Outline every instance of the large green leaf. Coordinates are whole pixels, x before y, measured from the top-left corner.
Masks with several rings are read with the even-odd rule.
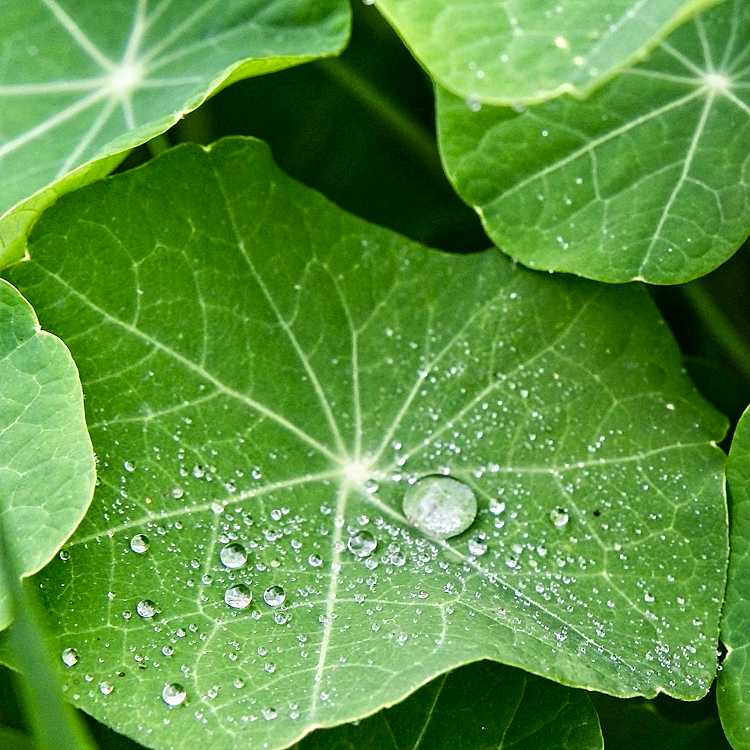
[[[0,267],[22,256],[27,232],[40,212],[60,194],[103,176],[133,147],[163,132],[218,89],[239,78],[266,73],[340,51],[348,36],[349,6],[341,0],[107,0],[106,6],[89,0],[4,0],[0,7],[0,95],[0,168],[4,177],[0,189]]]
[[[314,733],[295,746],[296,750],[474,750],[602,750],[603,742],[597,714],[584,691],[575,691],[514,669],[487,662],[467,666],[437,678],[404,701],[361,722]]]
[[[554,4],[534,0],[377,0],[377,7],[401,35],[417,57],[440,83],[460,96],[497,104],[516,104],[538,102],[566,93],[586,95],[621,68],[640,58],[671,30],[716,0],[659,0],[655,2],[640,0],[560,0]]]
[[[7,282],[0,279],[0,444],[0,519],[12,549],[16,568],[23,576],[35,573],[48,563],[75,529],[88,508],[94,492],[95,471],[93,451],[84,420],[84,408],[78,372],[65,345],[54,336],[42,330],[28,302]],[[0,628],[7,626],[11,617],[11,594],[0,571]]]
[[[342,212],[277,170],[262,142],[232,138],[210,149],[183,147],[138,170],[71,194],[46,213],[31,243],[31,259],[12,271],[49,326],[69,342],[83,375],[89,425],[102,467],[96,504],[66,550],[70,558],[48,567],[39,579],[58,630],[57,649],[76,648],[80,662],[67,670],[68,693],[76,703],[114,727],[156,747],[220,747],[228,739],[280,748],[314,728],[350,721],[399,700],[439,673],[481,657],[498,660],[568,684],[626,695],[666,692],[688,699],[703,695],[713,678],[727,551],[722,454],[711,442],[723,436],[724,420],[701,400],[682,372],[679,352],[644,290],[549,278],[519,269],[495,250],[462,258],[426,249]],[[445,471],[473,490],[480,507],[471,530],[454,540],[431,539],[405,521],[400,503],[415,479]],[[235,539],[245,546],[250,561],[236,571],[222,566],[218,552]],[[255,604],[242,611],[225,605],[226,590],[249,585]],[[164,684],[184,685],[187,705],[170,711],[160,698]],[[262,594],[274,584],[286,589],[286,606],[267,605]],[[101,681],[115,688],[105,696],[96,688]]]
[[[747,236],[750,225],[750,57],[750,3],[732,0],[713,8],[679,29],[641,65],[623,72],[585,102],[566,97],[527,110],[487,107],[473,112],[463,101],[444,91],[438,91],[440,145],[446,169],[460,195],[478,210],[489,234],[504,251],[532,268],[565,271],[613,283],[639,278],[654,283],[680,283],[707,273],[733,254]]]
[[[728,583],[721,632],[722,640],[728,650],[718,682],[717,697],[721,719],[726,735],[735,750],[750,750],[750,624],[750,513],[750,407],[738,423],[730,452],[727,471],[731,508],[731,552]]]

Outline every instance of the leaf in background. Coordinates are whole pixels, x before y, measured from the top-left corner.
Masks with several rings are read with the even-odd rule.
[[[436,80],[454,93],[480,101],[505,105],[543,101],[567,92],[586,95],[620,69],[640,58],[671,30],[716,0],[661,0],[654,2],[639,0],[561,0],[553,4],[530,0],[504,0],[500,2],[483,2],[479,0],[377,0],[377,6]]]
[[[568,97],[524,110],[484,107],[473,113],[462,100],[443,90],[438,91],[438,127],[444,165],[459,194],[479,212],[489,234],[503,251],[532,268],[569,272],[613,283],[639,279],[654,283],[681,283],[709,272],[732,255],[747,237],[750,215],[747,156],[750,146],[750,4],[733,0],[708,11],[677,30],[641,66],[624,71],[585,102]]]
[[[730,750],[724,737],[718,717],[715,713],[715,703],[709,716],[698,715],[692,720],[686,716],[677,717],[671,716],[665,711],[662,701],[645,701],[638,699],[624,701],[595,693],[592,698],[600,720],[606,750],[632,750],[652,747],[658,750]],[[702,708],[692,704],[683,704],[685,713],[702,713]]]
[[[0,7],[0,57],[14,62],[0,67],[0,167],[4,178],[0,187],[0,267],[23,255],[26,236],[37,215],[61,193],[102,177],[117,164],[127,150],[164,132],[218,89],[239,78],[266,73],[340,51],[348,36],[349,8],[344,0],[286,0],[272,3],[255,0],[108,0],[105,7],[89,0],[5,0]]]
[[[750,407],[738,423],[731,447],[727,469],[731,519],[731,553],[725,605],[721,628],[721,638],[727,649],[727,654],[718,681],[717,698],[721,720],[725,732],[734,750],[750,750],[750,667],[747,662],[750,648],[750,596],[747,591],[750,578],[750,539],[748,529],[750,525]]]
[[[0,746],[5,750],[34,750],[34,746],[31,740],[28,736],[17,730],[0,726]]]
[[[575,691],[514,669],[489,662],[482,662],[464,667],[439,677],[402,702],[356,724],[314,733],[295,746],[295,750],[475,750],[485,749],[500,750],[599,750],[603,747],[598,718],[587,693]]]
[[[41,330],[31,306],[10,284],[0,278],[0,447],[0,521],[4,525],[19,571],[24,575],[35,573],[48,563],[75,529],[88,508],[94,492],[95,472],[94,457],[84,418],[83,400],[78,372],[65,345],[53,335]],[[11,595],[0,574],[0,628],[7,627],[11,617]]]
[[[352,721],[401,699],[439,673],[480,658],[499,660],[569,684],[629,695],[666,691],[686,699],[701,696],[713,679],[727,549],[722,453],[711,442],[722,437],[726,422],[699,397],[683,373],[678,350],[642,287],[614,288],[527,272],[494,251],[460,257],[434,252],[346,214],[279,171],[261,142],[233,138],[211,148],[180,147],[147,166],[69,196],[47,212],[31,243],[31,260],[11,270],[52,329],[70,343],[85,385],[89,425],[101,465],[98,500],[61,560],[39,577],[58,630],[56,649],[76,648],[80,661],[67,671],[68,696],[109,725],[158,747],[218,747],[228,739],[282,748],[314,728]],[[406,522],[400,510],[405,491],[419,477],[447,472],[473,491],[480,507],[471,530],[453,540],[431,539]],[[102,681],[115,686],[106,696],[95,687]]]

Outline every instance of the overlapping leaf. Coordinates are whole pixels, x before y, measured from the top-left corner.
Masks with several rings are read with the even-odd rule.
[[[92,499],[95,479],[94,456],[85,423],[81,386],[76,368],[66,347],[54,336],[42,331],[29,304],[10,284],[0,279],[0,451],[0,521],[11,544],[17,569],[24,574],[34,573],[48,563],[79,523]],[[11,617],[11,593],[0,577],[0,628],[7,626]]]
[[[638,0],[561,0],[553,4],[531,0],[501,0],[495,3],[476,0],[377,0],[377,6],[437,81],[458,95],[495,104],[518,104],[543,101],[565,93],[587,94],[621,68],[636,60],[679,24],[716,0],[661,0],[649,3]]]
[[[105,175],[129,149],[163,132],[217,89],[238,78],[265,73],[339,51],[348,38],[349,5],[342,0],[126,0],[108,0],[106,5],[88,0],[5,0],[0,7],[0,164],[3,177],[0,187],[0,267],[22,255],[26,233],[40,211],[62,193]]]
[[[356,724],[314,733],[295,746],[295,750],[438,750],[511,750],[602,750],[603,744],[598,718],[589,698],[583,691],[574,691],[514,669],[486,662],[464,667],[436,679],[396,706]]]
[[[90,428],[102,468],[95,505],[67,549],[69,559],[51,564],[39,578],[57,632],[56,647],[76,649],[79,660],[66,671],[68,696],[103,721],[153,747],[287,746],[314,728],[351,721],[398,701],[440,673],[482,657],[504,662],[565,683],[626,695],[665,692],[690,699],[703,694],[712,680],[727,551],[722,454],[712,443],[724,433],[724,420],[702,401],[683,374],[679,352],[643,289],[607,287],[527,272],[494,251],[463,257],[442,254],[355,219],[280,173],[258,141],[232,139],[209,150],[181,146],[150,165],[67,196],[46,213],[31,244],[31,259],[12,271],[49,326],[69,342],[82,373]],[[407,524],[400,510],[405,488],[425,474],[447,473],[474,490],[480,509],[471,530],[448,542],[430,539]],[[244,567],[226,568],[219,551],[236,541],[250,556]]]
[[[734,750],[747,750],[750,746],[750,667],[748,660],[750,645],[750,589],[748,582],[750,575],[750,450],[750,408],[738,423],[732,445],[727,470],[728,482],[731,505],[731,554],[725,606],[721,632],[727,651],[719,681],[717,698],[722,722],[726,734]]]
[[[673,33],[643,64],[625,71],[584,102],[567,97],[527,110],[486,107],[474,112],[460,99],[444,91],[438,91],[440,143],[446,169],[460,195],[478,210],[489,234],[504,251],[532,268],[570,272],[610,282],[640,279],[655,283],[681,283],[709,272],[733,254],[747,236],[750,223],[750,179],[747,172],[750,149],[750,4],[732,0],[702,14]]]

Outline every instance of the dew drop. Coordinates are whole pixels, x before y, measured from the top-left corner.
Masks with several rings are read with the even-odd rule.
[[[143,554],[147,552],[150,546],[149,539],[145,534],[136,534],[131,539],[129,544],[132,551],[138,554]]]
[[[229,588],[225,591],[224,598],[225,603],[230,607],[234,609],[245,609],[252,603],[252,594],[248,586],[244,584],[239,584]]]
[[[113,684],[107,681],[103,681],[99,683],[99,690],[101,694],[106,696],[111,694],[113,692],[114,688]]]
[[[352,534],[349,538],[347,543],[347,547],[350,552],[357,557],[362,558],[368,557],[374,552],[377,547],[377,539],[369,532],[365,530],[361,530]]]
[[[277,585],[272,585],[265,590],[263,594],[264,602],[269,606],[275,608],[283,605],[286,599],[286,593],[282,587]]]
[[[165,685],[162,691],[162,698],[165,704],[171,707],[175,707],[184,703],[187,694],[185,689],[181,684],[174,682]]]
[[[488,546],[484,535],[477,535],[469,539],[468,546],[469,553],[473,556],[478,557],[483,555],[488,551]]]
[[[321,567],[323,563],[322,558],[318,555],[313,553],[308,556],[308,563],[311,567],[316,568]]]
[[[136,611],[139,616],[146,619],[151,618],[157,613],[157,608],[154,602],[147,599],[139,601],[136,606]]]
[[[549,517],[555,527],[562,528],[567,525],[570,519],[568,511],[565,508],[557,507],[550,512]]]
[[[219,555],[221,563],[228,569],[238,569],[244,566],[247,561],[248,557],[246,550],[241,544],[235,542],[228,544],[221,549]]]
[[[61,653],[61,658],[63,662],[66,667],[71,667],[77,664],[79,660],[79,656],[77,650],[73,648],[65,648]]]
[[[422,478],[407,489],[403,501],[403,511],[408,521],[425,533],[435,538],[444,539],[458,535],[467,530],[474,522],[477,512],[477,502],[473,491],[465,484],[451,477],[440,475],[430,475]]]

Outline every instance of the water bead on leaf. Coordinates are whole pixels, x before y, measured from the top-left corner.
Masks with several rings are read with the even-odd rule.
[[[229,543],[220,550],[219,556],[222,564],[229,569],[238,569],[244,566],[247,561],[248,557],[245,547],[238,543]]]
[[[145,554],[148,550],[150,545],[148,536],[141,534],[136,534],[131,539],[129,545],[132,551],[138,554]]]
[[[286,594],[284,589],[280,586],[276,585],[272,585],[265,590],[263,594],[264,602],[269,606],[275,608],[283,605],[286,599]]]
[[[377,539],[369,532],[365,530],[361,530],[354,533],[350,536],[347,543],[347,547],[350,552],[357,557],[362,558],[368,557],[374,552],[377,547]]]
[[[239,584],[229,588],[225,591],[224,598],[225,603],[230,607],[234,609],[245,609],[252,603],[252,594],[248,586],[244,584]]]
[[[114,690],[114,685],[107,681],[103,681],[99,683],[99,690],[101,694],[107,696],[111,694]]]
[[[162,691],[162,698],[165,704],[171,707],[175,707],[184,703],[187,694],[185,689],[181,684],[174,682],[165,685]]]
[[[549,517],[555,527],[562,528],[568,524],[570,516],[567,510],[560,507],[556,507],[550,512]]]
[[[79,660],[79,656],[77,650],[71,647],[63,649],[61,654],[61,658],[63,662],[66,667],[71,667],[77,664]]]
[[[429,536],[440,539],[453,537],[467,530],[475,520],[477,512],[477,502],[473,490],[465,484],[451,477],[440,475],[430,475],[422,478],[406,490],[403,501],[403,512],[410,523]]]
[[[157,613],[157,608],[154,602],[147,599],[139,601],[136,606],[136,611],[139,616],[146,619],[151,618]]]

